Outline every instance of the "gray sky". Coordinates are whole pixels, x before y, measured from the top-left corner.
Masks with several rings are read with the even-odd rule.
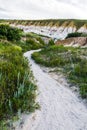
[[[67,18],[83,19],[87,19],[87,0],[0,0],[0,18],[4,18],[19,19],[41,19],[58,18],[56,19],[61,18],[65,18],[69,19]]]

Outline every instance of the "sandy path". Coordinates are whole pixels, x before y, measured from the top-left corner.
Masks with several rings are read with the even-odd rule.
[[[63,86],[52,78],[47,73],[43,72],[39,65],[36,64],[31,58],[31,53],[33,53],[33,51],[31,51],[24,54],[29,60],[31,65],[32,65],[31,68],[35,77],[36,80],[38,81],[37,84],[39,88],[38,88],[40,93],[38,97],[39,102],[41,106],[41,110],[37,111],[31,116],[27,116],[27,118],[25,118],[24,126],[20,129],[23,130],[87,130],[87,109],[82,102],[78,99],[74,93],[67,88]],[[19,130],[19,128],[17,129]]]

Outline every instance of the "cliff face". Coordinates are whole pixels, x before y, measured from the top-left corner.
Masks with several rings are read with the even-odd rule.
[[[63,40],[59,40],[54,44],[59,45],[63,45],[68,46],[66,45],[71,46],[83,46],[87,47],[87,37],[78,37],[76,38],[70,38]]]
[[[10,21],[11,26],[12,25],[15,25],[20,28],[21,28],[26,32],[33,32],[44,35],[51,37],[55,39],[64,39],[67,35],[68,33],[77,32],[75,31],[80,32],[82,32],[87,33],[87,20],[41,20],[27,21],[21,20],[23,21],[19,21],[15,20],[17,21],[13,20],[15,21]]]

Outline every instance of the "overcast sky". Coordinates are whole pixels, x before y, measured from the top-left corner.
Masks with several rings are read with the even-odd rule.
[[[72,19],[70,18],[79,19],[87,19],[87,0],[0,0],[0,16],[1,20],[2,18],[19,19],[43,19],[58,18],[56,19],[60,18],[64,18],[68,19],[68,18]]]

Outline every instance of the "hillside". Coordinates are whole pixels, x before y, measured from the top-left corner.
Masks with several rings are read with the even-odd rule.
[[[55,38],[55,33],[57,40],[59,36],[58,33],[58,29],[63,29],[70,28],[67,21],[63,22],[59,26],[56,22],[54,27],[52,22],[45,26],[45,21],[43,27],[40,22],[39,25],[32,23],[35,25],[27,25],[20,23],[23,21],[15,21],[13,24],[13,21],[3,21],[2,19],[0,26],[0,96],[1,94],[0,101],[1,101],[0,108],[0,129],[7,130],[11,129],[12,130],[42,130],[51,129],[55,130],[59,129],[66,130],[73,130],[71,129],[77,130],[82,129],[87,130],[86,119],[87,121],[87,110],[85,106],[79,98],[70,90],[66,87],[73,86],[71,87],[76,86],[77,92],[79,96],[86,100],[87,98],[87,58],[87,48],[78,48],[58,46],[54,45],[54,40],[49,37]],[[65,85],[65,79],[62,77],[60,81],[57,82],[52,76],[51,78],[49,73],[45,71],[37,64],[36,63],[49,67],[52,67],[56,73],[61,72],[59,73],[64,74],[68,82],[68,86]],[[82,33],[74,33],[73,35],[69,33],[66,38],[65,42],[67,41],[70,45],[71,40],[75,42],[78,39],[80,45],[87,43],[87,37],[73,38],[74,37],[68,38],[71,36],[78,34],[82,36]],[[63,32],[59,32],[59,34],[64,36],[69,32],[64,30]],[[64,40],[58,40],[59,44],[63,44]],[[16,26],[19,28],[15,28],[11,26],[15,26]],[[37,62],[35,63],[33,60],[33,59]],[[68,121],[70,125],[67,125]],[[63,115],[60,116],[61,112]],[[72,29],[75,27],[73,25]],[[67,121],[66,123],[66,119],[67,117]],[[72,123],[72,119],[74,120]],[[39,109],[36,111],[34,110]],[[31,114],[29,113],[34,112]],[[59,76],[58,79],[59,81]]]
[[[22,29],[26,32],[33,32],[38,34],[45,35],[51,37],[56,40],[57,39],[64,39],[67,35],[68,33],[77,32],[82,32],[87,33],[87,20],[79,20],[69,19],[65,19],[53,20],[49,19],[51,20],[12,20],[8,21],[10,20],[6,21],[13,26],[16,26]]]
[[[87,47],[87,37],[73,37],[75,38],[71,37],[73,38],[68,38],[63,40],[59,40],[54,44],[59,45],[72,46],[76,46],[74,47],[78,46],[82,46]]]
[[[37,92],[36,94],[37,88],[36,82],[34,79],[33,73],[32,73],[30,65],[28,61],[24,56],[24,52],[37,49],[42,48],[45,44],[42,38],[38,35],[31,33],[25,34],[22,30],[15,28],[8,26],[10,25],[1,24],[0,27],[0,130],[13,130],[13,124],[12,124],[14,121],[19,119],[19,115],[24,112],[28,112],[30,113],[35,111],[35,110],[40,107],[36,101]]]

